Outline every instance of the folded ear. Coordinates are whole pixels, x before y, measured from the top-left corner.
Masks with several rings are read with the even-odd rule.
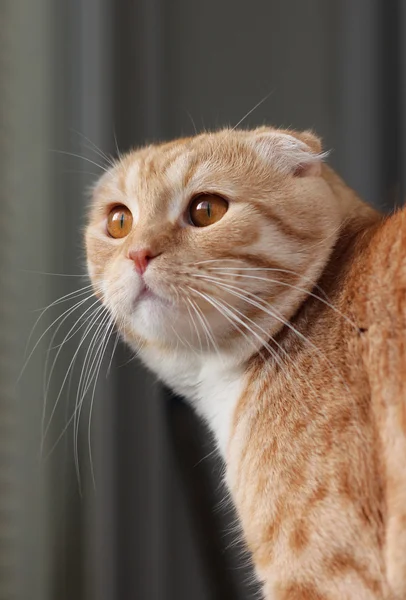
[[[252,132],[249,139],[250,143],[256,150],[260,156],[276,169],[285,174],[292,174],[297,177],[318,176],[321,174],[321,163],[328,153],[322,151],[321,141],[311,131],[298,132],[286,130],[269,129],[261,128]]]

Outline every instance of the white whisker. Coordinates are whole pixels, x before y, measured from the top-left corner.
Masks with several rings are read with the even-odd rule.
[[[77,357],[82,345],[90,332],[93,328],[96,323],[94,319],[87,327],[77,348],[71,360],[61,385],[53,408],[46,427],[44,432],[41,447],[42,448],[52,421],[54,415],[60,398],[67,379],[75,363]],[[63,432],[62,432],[57,441],[62,437]],[[70,420],[68,424],[64,430],[65,431],[71,420]],[[55,447],[55,443],[53,447]]]
[[[266,271],[282,273],[294,275],[311,284],[314,288],[319,290],[321,294],[325,297],[328,302],[329,299],[325,292],[315,281],[308,277],[295,271],[289,269],[285,269],[272,267],[242,267],[238,266],[234,267],[223,267],[209,267],[210,271],[249,271]]]
[[[47,352],[44,370],[44,396],[42,420],[42,444],[45,438],[44,429],[46,412],[48,393],[54,369],[61,351],[65,343],[72,337],[71,332],[76,326],[79,320],[96,305],[100,301],[96,300],[75,322],[73,326],[69,331],[60,345],[52,364],[49,376],[47,376],[47,368],[50,351],[50,347]],[[60,327],[64,320],[66,320],[75,309],[73,309],[60,323],[51,340],[51,344]],[[95,310],[90,317],[94,316],[98,309]],[[86,322],[81,324],[80,329]],[[78,329],[73,333],[76,334]]]
[[[79,428],[81,412],[84,399],[89,388],[93,377],[93,368],[98,356],[98,351],[101,346],[103,338],[102,332],[110,321],[110,315],[106,307],[103,307],[105,311],[102,321],[97,327],[90,342],[86,352],[82,367],[77,390],[74,414],[73,432],[74,448],[74,459],[79,487],[81,491],[81,481],[79,464],[78,443]],[[97,350],[93,353],[96,345],[100,338],[101,334],[101,341]]]
[[[113,134],[115,145],[118,160],[121,160],[122,158],[122,156],[119,149],[117,138],[115,130],[114,129]]]
[[[251,114],[260,106],[273,94],[273,90],[270,92],[258,102],[256,103],[254,107],[249,110],[237,123],[231,130],[231,132],[238,128],[238,126],[242,124],[247,118],[250,114]]]
[[[257,307],[289,329],[306,344],[324,359],[334,373],[338,374],[338,375],[347,391],[352,395],[347,383],[339,373],[337,369],[319,348],[297,329],[293,325],[290,321],[278,315],[275,308],[271,308],[269,304],[254,294],[236,286],[223,283],[222,280],[214,280],[213,282],[227,290],[229,293],[241,298],[242,300],[247,301],[247,295],[256,299],[250,302],[253,306]]]
[[[40,275],[48,276],[67,277],[82,278],[87,279],[90,277],[86,274],[69,274],[61,273],[45,272],[36,270],[20,269],[21,272]]]
[[[88,162],[101,169],[102,171],[107,172],[108,170],[107,168],[92,160],[84,156],[74,153],[54,149],[50,149],[50,151],[56,153],[76,158],[81,159]]]
[[[228,308],[224,306],[224,301],[220,301],[218,298],[214,298],[210,295],[211,301],[208,296],[209,295],[204,294],[208,302],[210,302],[231,324],[248,342],[251,346],[252,344],[256,353],[257,351],[265,361],[265,358],[262,354],[261,350],[257,347],[253,340],[242,330],[240,328],[235,322],[239,323],[242,325],[253,335],[261,342],[261,345],[267,348],[272,356],[274,353],[273,349],[268,347],[268,343],[261,338],[245,323],[239,318],[234,314],[234,307],[232,307],[227,302]]]
[[[47,306],[38,308],[33,311],[34,312],[42,311],[44,313],[51,308],[58,305],[82,296],[91,291],[91,293],[89,297],[94,294],[94,291],[102,291],[91,284],[86,285],[88,286],[84,286],[84,287],[69,293],[62,297],[58,298]],[[42,316],[42,314],[38,317],[37,322],[38,322]]]
[[[187,303],[188,301],[187,308],[189,314],[190,320],[190,321],[193,325],[198,339],[200,350],[201,353],[203,353],[203,348],[201,339],[199,331],[195,321],[192,313],[191,312],[190,307],[191,307],[196,311],[195,306],[194,308],[193,303],[189,297],[186,297]]]
[[[90,149],[88,145],[88,149],[93,151],[101,158],[106,161],[106,162],[109,166],[114,167],[114,162],[111,156],[108,155],[91,140],[86,136],[82,133],[72,128],[71,128],[73,132],[80,136],[89,144],[90,144]]]
[[[358,330],[357,325],[347,316],[340,311],[333,305],[329,302],[308,290],[304,288],[282,281],[258,276],[239,273],[233,273],[232,276],[235,277],[258,280],[283,286],[307,294],[307,295],[316,299],[328,307],[335,312],[342,318],[348,322],[352,327]],[[219,271],[216,275],[223,275],[230,276],[230,273]],[[195,277],[205,277],[202,275],[196,274]]]
[[[203,330],[205,336],[207,347],[208,348],[210,348],[211,341],[207,333],[207,328],[203,320],[201,314],[201,310],[199,313],[199,307],[194,303],[192,299],[189,299],[191,303],[191,305],[194,310],[197,317],[198,318]]]
[[[94,376],[94,382],[89,411],[88,436],[88,441],[89,459],[91,471],[91,475],[94,489],[96,489],[96,484],[93,463],[91,444],[91,424],[94,401],[95,394],[97,383],[99,376],[104,357],[111,335],[114,329],[114,320],[112,320],[109,326],[107,326],[104,338],[104,343],[102,340],[102,345],[100,354],[100,358],[98,362],[98,366]]]
[[[188,116],[191,122],[194,129],[195,136],[196,135],[198,135],[198,133],[195,122],[192,116],[189,111],[186,111],[186,113]]]
[[[34,346],[29,355],[26,359],[24,363],[18,378],[17,383],[19,382],[33,354],[43,338],[52,327],[69,312],[72,311],[72,307],[70,307],[59,316],[47,327]],[[47,307],[43,311],[36,321],[32,329],[26,344],[25,354],[26,354],[31,338],[36,327],[40,320],[43,315],[50,307],[55,305],[62,301],[62,299],[57,300],[52,303]],[[84,299],[80,301],[73,307],[75,310],[85,302],[91,298],[93,294]],[[79,295],[83,295],[82,293]]]
[[[109,376],[111,369],[116,349],[120,338],[120,334],[119,327],[117,327],[116,337],[115,340],[110,359],[108,367],[106,373],[106,378]]]
[[[193,303],[196,313],[202,325],[203,329],[205,333],[208,344],[208,348],[212,343],[213,348],[217,353],[220,358],[221,356],[218,347],[212,335],[210,326],[204,314],[200,308],[196,303]],[[192,288],[189,288],[191,291],[200,294]]]

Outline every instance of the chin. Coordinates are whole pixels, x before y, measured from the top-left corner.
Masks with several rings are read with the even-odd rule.
[[[177,306],[164,299],[158,297],[152,293],[146,293],[136,302],[134,310],[130,317],[130,328],[135,334],[152,341],[154,340],[164,342],[173,340],[174,334],[174,327],[178,330],[180,323],[181,313]]]

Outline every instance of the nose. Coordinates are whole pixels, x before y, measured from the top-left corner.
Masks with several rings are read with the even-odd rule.
[[[150,261],[158,255],[154,253],[148,248],[137,250],[131,250],[128,255],[130,259],[134,262],[135,268],[139,275],[143,275],[146,270],[148,265]]]

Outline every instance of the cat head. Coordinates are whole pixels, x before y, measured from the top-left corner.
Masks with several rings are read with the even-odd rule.
[[[254,352],[291,317],[314,284],[326,262],[337,237],[342,217],[338,200],[323,175],[321,144],[313,134],[277,130],[263,127],[252,131],[226,130],[147,147],[130,153],[121,158],[103,175],[94,188],[86,236],[88,270],[96,292],[110,311],[127,341],[136,347],[143,346],[201,352],[212,352],[216,349],[246,356]]]

